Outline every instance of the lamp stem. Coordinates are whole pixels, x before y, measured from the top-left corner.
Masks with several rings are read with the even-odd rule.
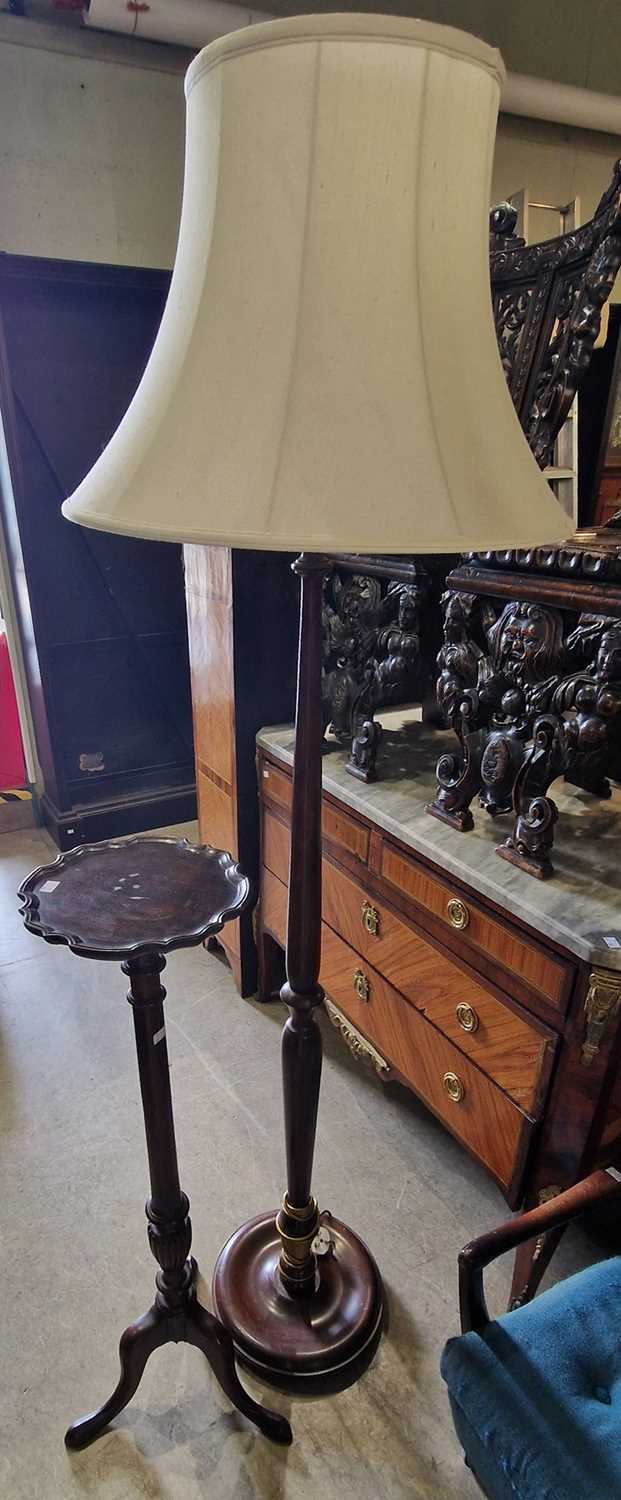
[[[281,1240],[280,1272],[288,1292],[299,1296],[313,1292],[315,1284],[315,1258],[311,1247],[319,1226],[319,1210],[310,1190],[322,1061],[322,1043],[314,1012],[324,997],[318,982],[321,950],[321,621],[323,580],[330,567],[326,556],[302,553],[292,567],[301,579],[301,594],[287,930],[286,964],[287,981],[280,994],[290,1013],[281,1036],[287,1176],[287,1191],[276,1223]]]

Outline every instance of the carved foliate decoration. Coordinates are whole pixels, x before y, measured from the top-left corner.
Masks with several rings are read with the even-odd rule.
[[[456,590],[445,594],[444,643],[439,654],[438,699],[461,744],[458,751],[441,756],[436,769],[438,788],[430,812],[463,831],[472,825],[471,802],[477,794],[482,807],[492,815],[514,811],[514,828],[497,853],[540,877],[552,873],[551,857],[557,809],[547,790],[559,774],[598,796],[610,796],[609,777],[621,779],[621,621],[589,613],[580,614],[515,599],[504,605]]]
[[[595,249],[585,276],[577,272],[560,283],[549,346],[538,373],[525,430],[533,454],[542,467],[552,462],[554,441],[567,416],[583,373],[588,366],[601,323],[601,309],[610,294],[621,260],[621,239],[617,227],[615,235],[610,235]]]
[[[462,829],[471,826],[470,802],[478,790],[490,814],[507,810],[515,800],[515,787],[524,759],[530,754],[528,773],[519,780],[525,796],[546,797],[544,764],[566,760],[583,786],[604,791],[603,758],[621,763],[621,750],[615,750],[617,716],[615,675],[599,693],[600,672],[586,648],[582,661],[564,637],[559,612],[532,604],[511,603],[503,616],[483,599],[457,587],[445,595],[444,641],[438,657],[440,708],[461,742],[458,754],[444,754],[438,765],[438,792],[431,811]],[[611,183],[588,225],[530,247],[515,232],[517,217],[514,206],[501,203],[490,214],[490,272],[495,323],[501,359],[516,410],[535,457],[544,468],[592,353],[604,305],[621,262],[621,162],[616,163]],[[421,604],[428,579],[414,563],[350,557],[337,559],[324,595],[322,726],[351,747],[348,770],[365,781],[374,779],[381,728],[373,716],[383,707],[419,698],[421,683]],[[482,566],[608,579],[621,584],[621,547],[592,546],[588,535],[557,546],[473,554],[470,574]],[[522,820],[514,856],[548,871],[554,815],[553,807],[538,802],[537,809],[521,804],[515,815]],[[554,712],[577,724],[565,737],[542,722],[534,744],[534,720]],[[552,702],[564,679],[582,670],[588,680],[564,688],[566,706]]]
[[[451,575],[444,599],[444,640],[438,656],[438,700],[444,716],[457,735],[459,749],[442,755],[437,766],[437,793],[428,811],[462,831],[472,826],[471,802],[477,794],[489,814],[514,813],[513,831],[496,852],[538,877],[552,873],[551,856],[557,809],[547,790],[559,774],[601,797],[610,794],[609,778],[621,779],[621,624],[621,540],[614,529],[580,533],[560,546],[503,549],[473,554]],[[591,356],[604,305],[621,262],[621,160],[591,222],[557,238],[527,247],[515,233],[516,214],[511,205],[502,205],[490,215],[490,274],[499,350],[512,398],[532,451],[543,468],[550,461],[553,445]],[[574,585],[596,581],[612,585],[610,616],[577,612]],[[572,606],[561,609],[536,601],[540,576],[557,578],[560,603],[572,591]],[[527,574],[529,601],[520,599],[519,573]],[[506,605],[495,603],[494,583],[500,598],[514,595]]]
[[[590,1067],[597,1055],[609,1029],[617,1017],[621,1003],[621,975],[606,970],[596,969],[591,973],[584,1011],[585,1030],[581,1053],[581,1063],[583,1067]]]
[[[333,571],[325,583],[322,622],[323,648],[322,677],[322,720],[324,733],[329,729],[339,743],[352,746],[348,769],[363,780],[373,780],[381,729],[372,716],[381,708],[420,697],[420,609],[428,585],[425,571],[413,561],[359,558],[358,571],[350,560],[335,559]],[[363,572],[365,562],[374,572]]]
[[[490,215],[490,267],[495,320],[501,357],[509,387],[532,451],[542,468],[550,463],[555,439],[566,418],[582,376],[587,367],[600,326],[602,308],[609,295],[621,261],[621,163],[616,163],[612,180],[590,223],[556,238],[528,246],[515,233],[516,214],[510,205],[501,205]]]
[[[514,288],[499,295],[494,305],[495,324],[501,360],[507,381],[511,384],[511,376],[519,354],[520,342],[527,319],[533,294],[532,288]]]

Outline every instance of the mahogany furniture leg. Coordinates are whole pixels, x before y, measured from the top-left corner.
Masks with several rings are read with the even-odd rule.
[[[120,1339],[119,1352],[121,1371],[118,1383],[110,1398],[95,1411],[73,1422],[65,1433],[65,1445],[71,1449],[81,1449],[89,1444],[119,1415],[135,1394],[150,1354],[168,1340],[169,1336],[166,1325],[166,1315],[155,1303],[147,1313],[126,1328]]]
[[[155,954],[130,960],[121,965],[130,980],[128,999],[132,1006],[152,1193],[146,1205],[149,1245],[158,1265],[155,1302],[149,1311],[124,1331],[120,1343],[121,1374],[113,1395],[96,1411],[72,1423],[65,1436],[65,1444],[72,1449],[82,1448],[94,1440],[129,1402],[136,1392],[149,1355],[166,1342],[191,1342],[203,1351],[228,1398],[267,1436],[278,1442],[291,1442],[291,1431],[287,1419],[260,1407],[243,1388],[236,1374],[232,1338],[199,1303],[195,1293],[196,1263],[190,1255],[191,1231],[188,1197],[180,1190],[163,1007],[165,992],[158,978],[165,965],[164,956]]]
[[[537,1207],[519,1215],[481,1236],[464,1247],[458,1258],[461,1333],[473,1331],[483,1333],[491,1320],[486,1303],[483,1282],[484,1269],[500,1256],[515,1249],[539,1236],[560,1233],[572,1222],[609,1202],[618,1203],[621,1197],[621,1185],[614,1174],[607,1169],[597,1171],[565,1191],[548,1199]]]
[[[257,965],[258,970],[257,999],[265,1003],[279,999],[283,970],[283,956],[282,949],[272,936],[263,928],[259,914],[256,931]]]
[[[263,1379],[293,1393],[325,1393],[351,1385],[369,1364],[380,1339],[383,1315],[382,1285],[377,1267],[362,1241],[347,1227],[320,1210],[310,1190],[322,1060],[322,1042],[314,1013],[324,997],[318,982],[321,940],[321,634],[322,582],[331,565],[323,556],[303,554],[293,566],[302,580],[286,963],[287,979],[280,996],[290,1011],[281,1038],[287,1170],[287,1188],[279,1214],[267,1213],[241,1227],[223,1247],[214,1270],[213,1295],[217,1315],[231,1332],[239,1360]]]

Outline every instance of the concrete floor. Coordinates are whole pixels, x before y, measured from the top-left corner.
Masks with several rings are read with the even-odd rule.
[[[350,1055],[324,1017],[325,1061],[313,1184],[321,1205],[339,1213],[364,1235],[382,1267],[390,1302],[390,1330],[372,1367],[356,1388],[328,1400],[300,1402],[263,1391],[262,1398],[291,1414],[295,1442],[288,1451],[273,1447],[230,1409],[198,1351],[172,1344],[152,1356],[135,1399],[105,1436],[79,1455],[68,1455],[61,1440],[68,1421],[105,1400],[116,1382],[118,1334],[151,1302],[155,1266],[147,1249],[143,1208],[148,1182],[130,1012],[124,998],[126,983],[116,964],[90,963],[26,934],[18,917],[15,890],[23,875],[52,856],[41,832],[26,830],[0,837],[0,1086],[3,1338],[1,1407],[0,1492],[5,1500],[135,1500],[253,1500],[402,1500],[470,1500],[479,1493],[461,1461],[437,1367],[443,1343],[457,1328],[456,1253],[469,1238],[506,1216],[502,1195],[423,1107],[396,1085],[385,1087]],[[171,955],[167,972],[167,1020],[182,1183],[191,1199],[195,1251],[206,1278],[198,1292],[208,1302],[210,1270],[221,1244],[243,1219],[277,1205],[284,1185],[279,1060],[281,1008],[242,1001],[221,961],[199,949]],[[588,1238],[577,1231],[565,1239],[550,1275],[559,1276],[598,1256]],[[502,1309],[511,1273],[508,1263],[489,1275],[490,1302]]]

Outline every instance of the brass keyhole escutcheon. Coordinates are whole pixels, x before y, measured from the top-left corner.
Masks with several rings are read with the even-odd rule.
[[[369,934],[375,936],[379,936],[380,924],[380,913],[372,904],[365,900],[362,904],[362,922],[364,927]]]
[[[443,1077],[443,1086],[447,1094],[451,1101],[458,1104],[464,1100],[465,1090],[463,1083],[455,1073],[451,1072],[446,1072]]]
[[[464,902],[457,898],[451,898],[447,904],[447,914],[450,924],[455,928],[459,930],[465,929],[468,925],[470,918],[470,914],[468,909]]]
[[[472,1033],[478,1029],[479,1023],[479,1018],[475,1010],[468,1003],[459,1003],[456,1008],[456,1017],[460,1026],[465,1032]]]
[[[368,1002],[370,998],[370,982],[368,978],[361,969],[356,969],[353,974],[353,987],[359,999],[364,1002]]]

